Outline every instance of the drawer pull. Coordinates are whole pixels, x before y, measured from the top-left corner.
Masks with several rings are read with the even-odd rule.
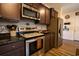
[[[15,46],[12,46],[12,48],[15,48]]]

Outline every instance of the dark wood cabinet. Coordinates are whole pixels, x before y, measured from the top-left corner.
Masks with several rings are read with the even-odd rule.
[[[0,6],[1,16],[4,18],[10,20],[8,21],[13,21],[20,20],[20,12],[21,8],[20,10],[21,7],[19,3],[1,3]]]
[[[22,4],[18,3],[1,3],[0,6],[0,14],[3,18],[4,19],[8,20],[9,21],[18,21],[22,19]],[[38,10],[40,15],[36,16],[40,18],[40,23],[43,24],[47,24],[48,25],[50,21],[50,12],[49,8],[40,3],[23,3],[26,4]]]
[[[39,5],[40,7],[39,6],[40,10],[40,23],[48,25],[50,22],[50,9],[42,4]]]
[[[39,7],[40,3],[23,3],[30,6],[38,10],[39,10]]]
[[[39,5],[41,4],[37,3],[32,3],[32,7],[33,7],[38,10],[39,10]]]
[[[0,18],[1,16],[1,3],[0,5]]]
[[[30,6],[32,6],[32,3],[23,3]]]
[[[50,32],[46,34],[45,33],[45,38],[44,49],[45,53],[46,52],[53,48],[55,43],[54,44],[55,37],[55,33],[51,32],[53,33]]]
[[[53,18],[57,18],[58,17],[58,13],[55,9],[54,11],[54,8],[51,8],[50,11],[50,18],[55,17]],[[52,11],[51,12],[51,10],[52,10]]]
[[[46,11],[45,9],[46,13],[46,18],[45,16],[46,19],[45,20],[47,25],[50,24],[50,9],[46,7]]]
[[[51,32],[51,37],[50,48],[54,48],[55,44],[55,33],[53,32]]]
[[[43,24],[47,24],[48,25],[50,21],[50,9],[42,4],[40,3],[27,3],[27,5],[29,5],[37,9],[38,11],[39,9],[40,17],[40,23]]]
[[[45,6],[43,4],[39,4],[39,8],[40,16],[40,23],[42,24],[46,24],[46,23],[45,20],[46,22],[45,18],[46,14],[45,16]]]
[[[62,45],[62,40],[63,28],[63,20],[62,19],[58,17],[58,12],[52,8],[50,9],[51,11],[51,16],[50,20],[51,18],[50,25],[48,25],[47,29],[48,27],[48,32],[49,30],[52,34],[51,33],[52,37],[51,35],[53,43],[52,46],[53,47],[57,48]]]
[[[16,49],[8,52],[4,54],[1,55],[4,56],[24,56],[24,47],[23,47]]]
[[[1,3],[0,5],[0,18],[1,16]]]
[[[45,38],[44,49],[45,52],[49,51],[51,47],[50,48],[51,42],[50,44],[51,40],[51,34],[49,33],[47,34],[45,34]]]
[[[13,55],[11,56],[16,56],[16,55],[18,56],[21,55],[19,56],[23,55],[21,56],[25,55],[24,51],[25,47],[24,46],[24,42],[15,42],[17,43],[12,43],[0,46],[0,55],[10,56]]]

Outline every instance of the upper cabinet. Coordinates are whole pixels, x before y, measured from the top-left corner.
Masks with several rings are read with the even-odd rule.
[[[23,18],[27,18],[37,20],[41,20],[39,22],[42,24],[47,24],[48,25],[50,21],[50,12],[49,8],[48,8],[42,4],[40,3],[22,3],[24,4],[16,3],[1,3],[0,6],[0,15],[3,19],[7,19],[9,21],[15,21],[19,20]]]
[[[22,11],[22,15],[21,13],[22,17],[34,20],[40,20],[40,14],[39,10],[35,8],[29,4],[29,5],[24,3],[23,5],[22,3],[22,9],[21,7]]]
[[[46,20],[45,18],[46,22],[47,26],[50,22],[50,9],[46,7],[46,13],[45,15],[46,17],[45,16]]]
[[[55,9],[54,11],[54,8],[52,8],[50,9],[51,17],[56,17],[54,18],[58,17],[58,13]]]
[[[45,24],[48,25],[50,21],[50,9],[42,4],[40,3],[25,3],[28,5],[38,10],[40,14],[40,22],[41,24]]]
[[[2,3],[1,5],[0,3],[1,16],[6,19],[12,21],[20,20],[20,6],[21,8],[20,4],[14,3]]]
[[[47,23],[44,21],[46,21],[45,18],[45,6],[41,4],[39,4],[39,8],[40,16],[40,23],[45,24]]]
[[[42,4],[39,4],[40,17],[40,23],[48,25],[50,22],[50,9]]]
[[[24,3],[26,4],[38,10],[40,9],[37,7],[39,7],[39,3]]]
[[[1,3],[0,5],[0,18],[1,16]]]

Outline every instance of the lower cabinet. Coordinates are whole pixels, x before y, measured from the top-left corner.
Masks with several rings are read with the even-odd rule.
[[[4,54],[1,55],[4,56],[24,56],[24,47],[23,47],[16,49],[8,52]]]
[[[49,43],[51,43],[50,47],[53,48],[55,47],[55,33],[53,32],[51,32],[51,42]]]
[[[25,46],[24,41],[20,41],[20,42],[11,43],[4,45],[0,46],[0,56],[24,56],[25,54]]]
[[[44,51],[46,52],[53,48],[54,48],[55,42],[55,33],[50,33],[52,32],[45,34],[45,38],[44,45]]]
[[[52,34],[49,33],[45,34],[45,38],[44,45],[44,51],[46,52],[50,50],[51,48],[50,43],[51,45],[50,41],[51,43],[51,35]]]

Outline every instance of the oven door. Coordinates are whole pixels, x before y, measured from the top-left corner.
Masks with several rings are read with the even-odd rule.
[[[43,48],[43,39],[39,39],[33,42],[29,43],[29,55],[31,55],[39,50]]]

